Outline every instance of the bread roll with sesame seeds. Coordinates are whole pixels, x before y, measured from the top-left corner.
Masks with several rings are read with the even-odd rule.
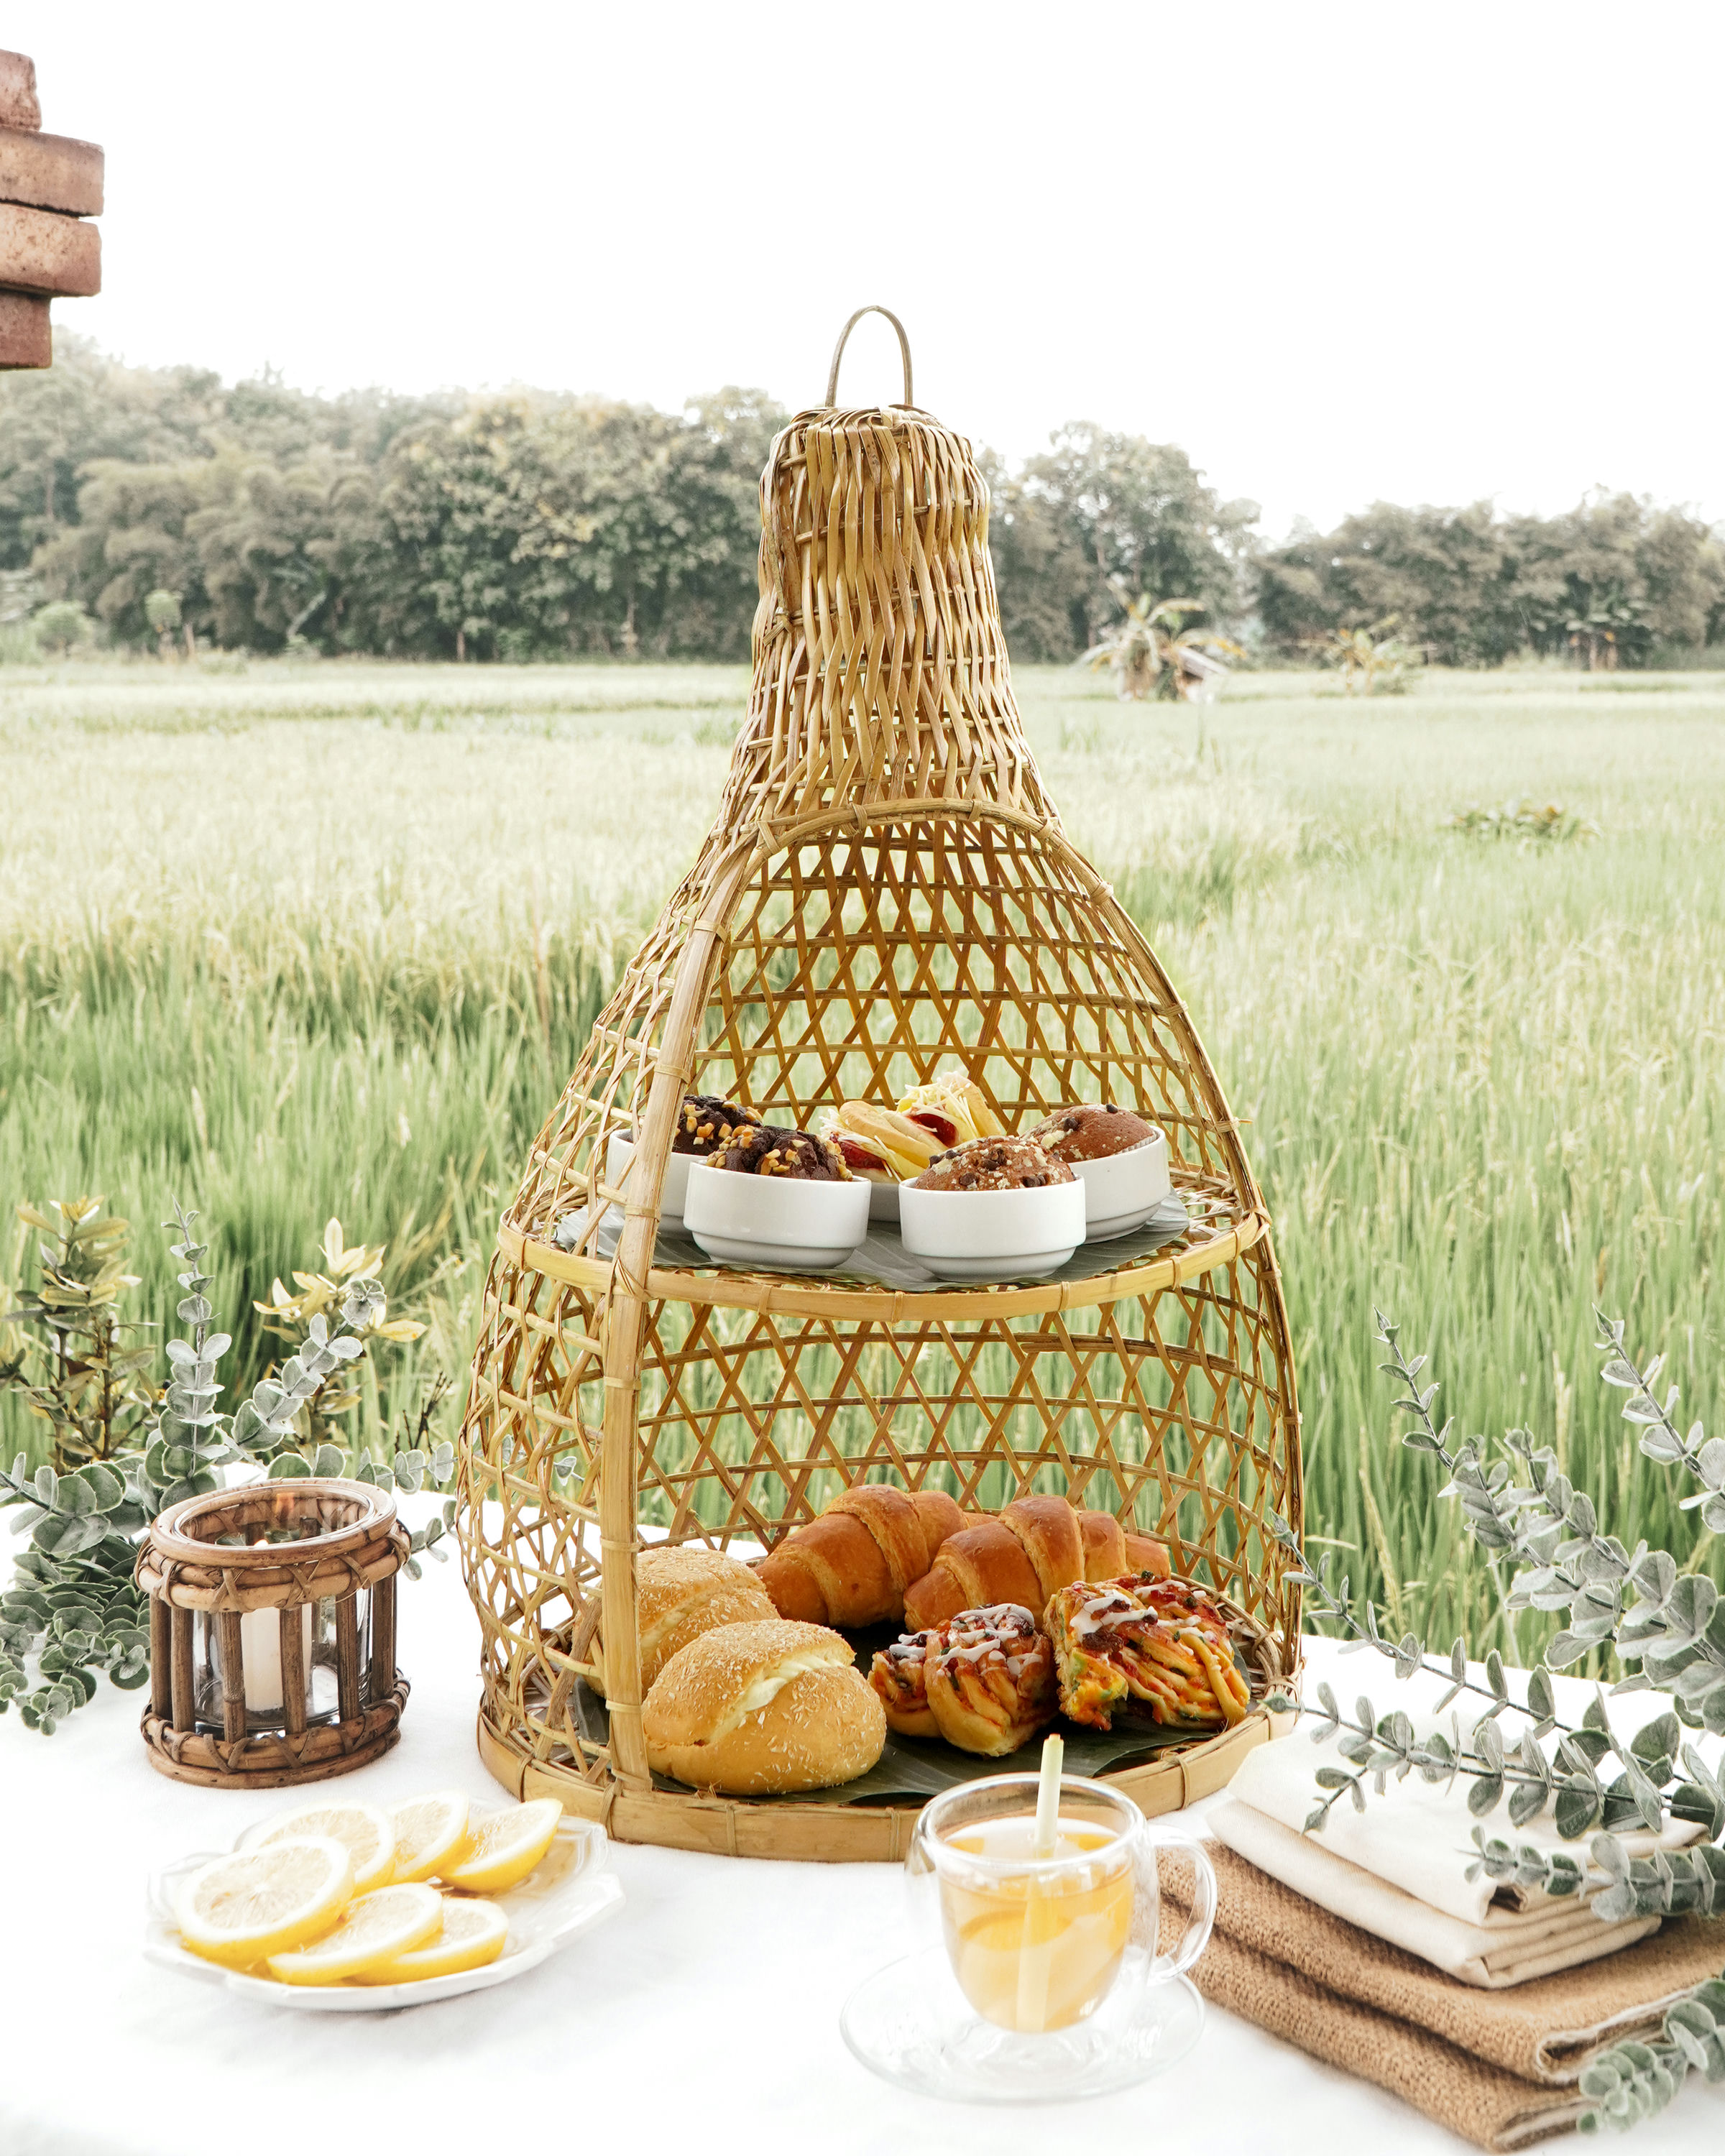
[[[822,1626],[778,1618],[721,1626],[704,1633],[672,1656],[648,1693],[642,1716],[649,1768],[693,1787],[739,1795],[774,1794],[837,1786],[867,1771],[880,1758],[887,1732],[884,1710],[841,1635]]]
[[[752,1571],[737,1559],[703,1546],[652,1545],[640,1550],[636,1559],[637,1604],[640,1684],[647,1691],[674,1654],[701,1633],[723,1625],[774,1617],[777,1609]],[[588,1656],[593,1666],[592,1686],[604,1696],[608,1689],[602,1620],[593,1632]]]

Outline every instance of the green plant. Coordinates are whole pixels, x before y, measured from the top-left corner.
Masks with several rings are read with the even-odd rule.
[[[1122,578],[1113,575],[1107,581],[1122,610],[1122,618],[1105,632],[1078,662],[1095,671],[1106,668],[1112,674],[1120,701],[1139,700],[1151,695],[1169,701],[1211,696],[1229,672],[1220,655],[1244,656],[1240,646],[1223,636],[1194,628],[1176,629],[1183,615],[1204,610],[1203,602],[1184,598],[1153,602],[1144,594],[1133,598]]]
[[[1647,1915],[1725,1916],[1725,1779],[1682,1734],[1685,1727],[1725,1735],[1725,1604],[1710,1578],[1681,1569],[1671,1553],[1603,1532],[1594,1502],[1563,1473],[1555,1452],[1522,1429],[1506,1434],[1503,1458],[1487,1460],[1476,1439],[1451,1444],[1451,1422],[1438,1426],[1430,1413],[1439,1387],[1418,1384],[1427,1358],[1404,1354],[1396,1327],[1378,1314],[1384,1370],[1399,1384],[1403,1446],[1439,1460],[1471,1537],[1495,1569],[1506,1558],[1518,1566],[1505,1594],[1508,1606],[1557,1614],[1563,1620],[1527,1678],[1524,1731],[1510,1746],[1500,1718],[1515,1707],[1501,1656],[1487,1656],[1483,1685],[1473,1677],[1465,1638],[1439,1658],[1414,1628],[1387,1639],[1369,1600],[1356,1613],[1345,1578],[1332,1589],[1324,1563],[1312,1568],[1284,1522],[1274,1524],[1319,1619],[1390,1660],[1398,1680],[1436,1673],[1446,1682],[1440,1712],[1466,1692],[1485,1703],[1471,1729],[1419,1735],[1405,1712],[1380,1715],[1366,1694],[1348,1715],[1327,1681],[1317,1686],[1318,1741],[1332,1737],[1348,1767],[1322,1767],[1307,1831],[1320,1831],[1342,1796],[1364,1810],[1368,1789],[1415,1774],[1430,1784],[1467,1780],[1469,1812],[1481,1821],[1505,1803],[1513,1827],[1551,1811],[1561,1839],[1589,1837],[1588,1859],[1606,1883],[1591,1905],[1604,1922]],[[1626,1394],[1622,1417],[1637,1429],[1641,1455],[1696,1486],[1681,1501],[1709,1537],[1725,1532],[1725,1438],[1707,1439],[1699,1420],[1681,1432],[1672,1417],[1680,1389],[1655,1394],[1662,1357],[1640,1369],[1625,1351],[1625,1324],[1598,1314],[1603,1382]],[[1725,2055],[1713,2018],[1716,1988],[1702,1987],[1693,2023],[1679,2019],[1663,2048],[1625,2047],[1599,2063],[1596,2123],[1630,2123],[1666,2102],[1686,2060],[1725,2077]],[[1674,1704],[1628,1740],[1614,1730],[1604,1691],[1598,1686],[1579,1725],[1560,1717],[1549,1671],[1615,1656],[1620,1672],[1612,1693],[1666,1687]],[[1469,1877],[1483,1875],[1560,1897],[1581,1893],[1588,1872],[1577,1858],[1487,1835],[1480,1825]],[[1632,1857],[1616,1830],[1660,1830],[1675,1819],[1701,1825],[1704,1838],[1687,1848]]]
[[[61,656],[68,655],[75,646],[87,640],[91,632],[91,624],[82,606],[69,600],[57,600],[43,606],[33,617],[33,626],[39,641],[49,651]]]
[[[129,1223],[105,1213],[102,1197],[19,1204],[20,1260],[29,1229],[51,1239],[38,1245],[39,1280],[33,1291],[19,1291],[16,1306],[0,1316],[0,1389],[16,1388],[51,1433],[49,1465],[60,1473],[92,1460],[109,1460],[133,1443],[153,1396],[141,1376],[153,1358],[151,1348],[125,1344],[147,1328],[119,1318],[115,1307],[122,1291],[138,1284],[126,1269]],[[13,1299],[0,1282],[0,1301]]]
[[[1471,804],[1450,818],[1448,827],[1467,837],[1480,839],[1511,839],[1558,844],[1589,841],[1599,836],[1599,825],[1588,818],[1550,802],[1542,805],[1526,801],[1493,809]]]
[[[147,625],[157,638],[160,655],[165,660],[173,657],[173,635],[183,627],[181,598],[177,593],[159,588],[147,593],[143,602],[143,611]]]
[[[346,1305],[348,1286],[357,1281],[373,1281],[380,1276],[388,1246],[346,1246],[340,1219],[333,1216],[326,1222],[321,1251],[328,1273],[295,1271],[292,1276],[299,1292],[290,1295],[279,1278],[273,1280],[270,1299],[253,1303],[268,1334],[288,1342],[294,1353],[303,1354],[311,1342],[313,1327]],[[298,1434],[300,1450],[311,1458],[331,1444],[346,1451],[346,1442],[335,1421],[359,1405],[361,1394],[352,1378],[322,1386],[304,1405]],[[368,1300],[358,1306],[362,1319],[353,1332],[362,1351],[377,1339],[404,1345],[422,1338],[427,1327],[414,1320],[388,1318],[381,1292],[375,1303]]]
[[[382,1251],[342,1250],[338,1223],[331,1222],[325,1240],[347,1264],[339,1286],[316,1277],[317,1306],[296,1312],[295,1351],[254,1386],[231,1417],[219,1410],[218,1367],[233,1341],[216,1330],[203,1245],[193,1238],[195,1217],[176,1205],[172,1255],[181,1263],[177,1315],[184,1332],[167,1342],[169,1382],[124,1446],[67,1473],[45,1463],[32,1474],[23,1454],[0,1476],[0,1506],[21,1508],[14,1528],[31,1537],[0,1604],[0,1712],[16,1697],[26,1725],[50,1734],[64,1717],[93,1697],[99,1669],[122,1688],[135,1688],[147,1678],[148,1630],[132,1573],[141,1532],[167,1507],[218,1487],[224,1468],[257,1469],[270,1478],[343,1475],[411,1491],[448,1486],[454,1463],[452,1444],[432,1439],[429,1420],[447,1387],[432,1386],[414,1430],[385,1457],[314,1435],[330,1426],[320,1404],[375,1340],[417,1337],[422,1328],[388,1324],[382,1285],[362,1264]],[[408,1576],[418,1578],[423,1552],[443,1561],[451,1505],[411,1533]],[[29,1656],[35,1656],[39,1683],[28,1693]]]
[[[1324,662],[1340,668],[1345,693],[1404,693],[1421,670],[1419,652],[1389,632],[1396,627],[1394,616],[1367,627],[1338,628],[1320,637],[1304,639],[1302,647],[1315,651]]]

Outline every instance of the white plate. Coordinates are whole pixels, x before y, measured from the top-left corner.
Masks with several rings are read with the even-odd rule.
[[[151,1878],[143,1953],[151,1963],[273,2006],[314,2012],[375,2012],[429,2003],[495,1986],[529,1971],[613,1913],[624,1900],[621,1883],[609,1872],[605,1835],[598,1825],[564,1815],[545,1858],[521,1885],[486,1897],[506,1912],[509,1927],[503,1955],[489,1965],[448,1975],[386,1987],[349,1984],[301,1987],[218,1966],[190,1953],[182,1943],[172,1911],[178,1882],[219,1852],[203,1852],[188,1856]],[[239,1839],[235,1849],[249,1847],[270,1825],[263,1819]],[[475,1808],[475,1818],[490,1815],[487,1810]]]

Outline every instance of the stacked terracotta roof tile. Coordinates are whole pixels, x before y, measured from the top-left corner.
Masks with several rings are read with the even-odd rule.
[[[92,220],[103,208],[104,157],[100,146],[43,132],[33,61],[22,55],[0,50],[0,369],[48,367],[52,357],[49,310],[51,297],[94,295],[100,287],[100,235]]]

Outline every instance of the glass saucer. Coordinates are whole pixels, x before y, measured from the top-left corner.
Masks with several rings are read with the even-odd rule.
[[[901,2087],[949,2101],[1014,2105],[1069,2101],[1120,2092],[1168,2069],[1191,2052],[1203,2028],[1204,2002],[1185,1978],[1148,1983],[1125,1974],[1091,2017],[1070,2029],[1043,2035],[1018,2035],[984,2021],[970,2007],[954,1979],[943,1947],[936,1946],[883,1967],[853,1992],[841,2015],[841,2032],[851,2052],[870,2071]]]

